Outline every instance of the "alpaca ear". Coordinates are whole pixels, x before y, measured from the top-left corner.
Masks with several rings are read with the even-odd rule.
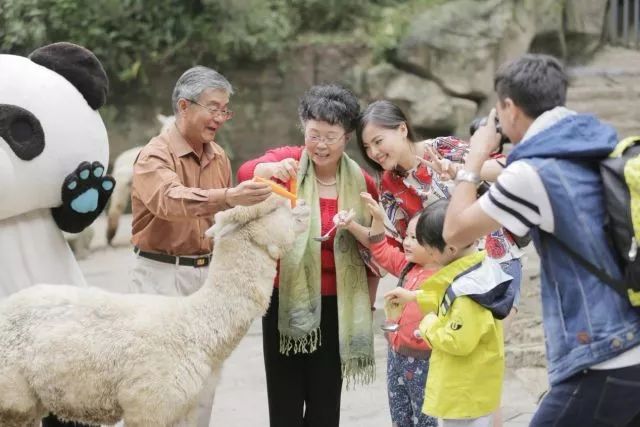
[[[281,255],[281,254],[280,250],[277,245],[273,244],[269,244],[268,246],[267,244],[267,251],[270,256],[275,259],[279,259]]]

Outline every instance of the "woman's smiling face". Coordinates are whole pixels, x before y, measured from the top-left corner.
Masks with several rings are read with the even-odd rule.
[[[323,166],[338,163],[345,149],[348,136],[341,125],[332,125],[324,121],[310,119],[305,122],[304,129],[305,146],[312,161],[318,166]]]
[[[362,145],[368,157],[380,165],[385,170],[393,170],[398,164],[401,158],[407,156],[407,151],[411,149],[410,143],[406,140],[407,131],[406,126],[403,124],[394,129],[385,128],[374,123],[368,123],[364,128],[362,132]]]

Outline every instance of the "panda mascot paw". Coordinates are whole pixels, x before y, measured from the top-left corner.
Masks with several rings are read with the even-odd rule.
[[[105,103],[108,90],[108,78],[100,62],[92,52],[83,47],[71,43],[61,42],[38,48],[26,58],[12,55],[0,55],[0,131],[0,220],[24,217],[40,210],[53,215],[57,227],[65,232],[78,233],[91,224],[105,207],[115,184],[113,179],[104,175],[108,159],[109,144],[106,129],[98,111]]]
[[[62,186],[62,205],[52,209],[53,218],[60,229],[70,233],[79,233],[94,221],[104,208],[115,186],[115,181],[112,177],[104,175],[105,167],[99,162],[89,163],[85,161],[80,163],[76,170],[66,177]]]

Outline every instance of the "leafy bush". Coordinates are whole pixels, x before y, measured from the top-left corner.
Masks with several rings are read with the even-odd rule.
[[[260,61],[274,57],[287,48],[303,34],[353,34],[366,40],[381,52],[392,48],[405,21],[410,19],[412,8],[406,5],[422,4],[442,0],[99,0],[0,0],[0,51],[25,55],[41,45],[57,41],[70,41],[89,47],[99,57],[111,79],[112,87],[116,93],[124,93],[132,89],[144,87],[151,73],[157,68],[181,70],[198,63],[211,63],[222,70],[248,62]]]
[[[255,61],[264,59],[280,52],[291,37],[293,28],[286,13],[284,0],[201,1],[196,0],[1,0],[0,5],[0,51],[25,55],[40,45],[62,40],[74,42],[91,48],[101,60],[115,84],[121,84],[140,79],[143,83],[150,66],[171,66],[182,68],[209,59],[223,67],[241,61]]]

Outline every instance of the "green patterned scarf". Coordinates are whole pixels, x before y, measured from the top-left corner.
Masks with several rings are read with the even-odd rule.
[[[280,261],[279,284],[279,303],[278,324],[280,335],[280,352],[284,355],[314,352],[321,343],[320,319],[321,315],[321,280],[320,243],[312,238],[321,234],[321,223],[318,191],[314,168],[305,149],[300,160],[298,176],[298,197],[305,200],[311,209],[309,228],[298,237],[294,246]],[[334,242],[334,253],[336,269],[340,357],[342,364],[342,374],[349,387],[350,382],[366,384],[372,381],[375,373],[372,322],[366,268],[360,256],[355,238],[347,230],[338,230]],[[355,210],[354,220],[366,226],[371,222],[370,216],[360,198],[360,193],[367,191],[366,185],[361,168],[344,153],[337,171],[338,210]]]

